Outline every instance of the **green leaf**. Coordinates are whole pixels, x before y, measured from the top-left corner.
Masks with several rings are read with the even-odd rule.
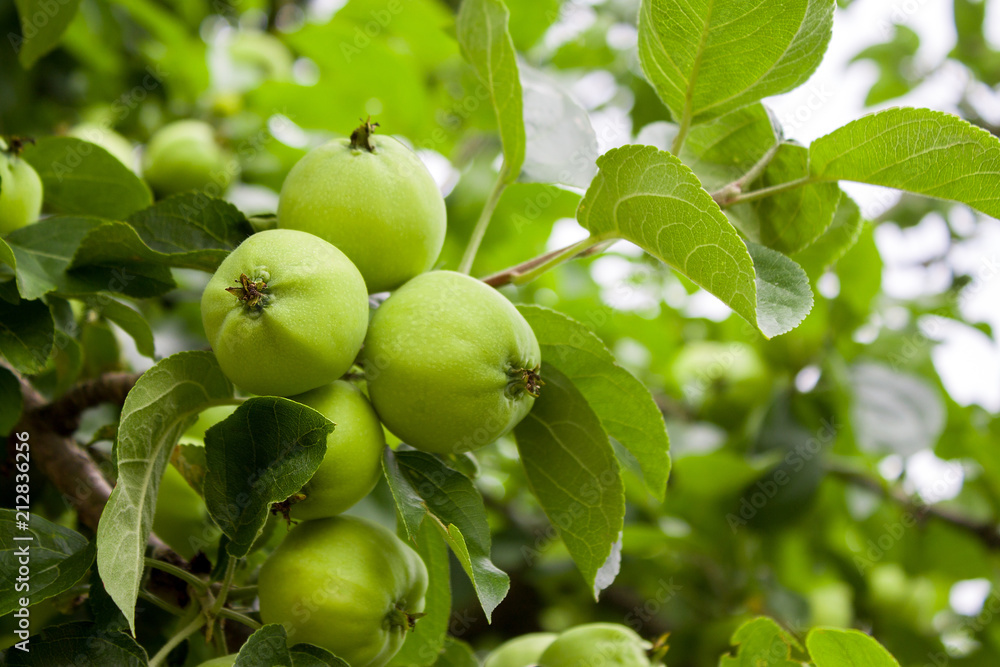
[[[115,265],[92,265],[69,271],[70,264],[79,247],[91,232],[105,224],[128,226],[123,223],[110,223],[97,218],[75,217],[53,217],[21,228],[8,235],[7,240],[17,259],[17,285],[22,298],[36,299],[53,291],[69,295],[104,292],[143,298],[161,295],[175,287],[169,268],[121,254],[122,261]]]
[[[624,489],[613,448],[598,417],[571,380],[546,362],[540,371],[545,384],[530,413],[514,430],[521,461],[533,492],[558,532],[596,600],[601,591],[612,583],[618,572],[625,508]]]
[[[817,667],[900,667],[898,663],[889,652],[874,639],[865,633],[853,629],[813,628],[805,640],[811,658]]]
[[[836,183],[815,183],[748,203],[735,206],[726,211],[734,223],[750,240],[786,254],[797,252],[814,242],[831,225],[840,197],[840,189]],[[764,188],[806,177],[809,173],[809,152],[807,148],[792,143],[783,143],[759,179],[745,187],[749,191]]]
[[[290,653],[293,667],[351,667],[348,663],[327,650],[310,644],[301,643],[295,645],[290,649]]]
[[[714,191],[740,178],[752,168],[780,140],[780,130],[768,109],[761,102],[730,112],[723,116],[692,128],[681,150],[680,157],[697,175],[707,190]],[[669,142],[660,148],[669,149]]]
[[[423,559],[429,574],[429,586],[425,599],[424,616],[407,635],[402,648],[390,662],[390,667],[426,667],[434,664],[444,644],[451,619],[451,599],[449,558],[447,544],[431,522],[423,522],[413,546]]]
[[[436,667],[478,667],[479,663],[470,646],[458,639],[448,636],[445,641],[444,648],[436,662],[432,664]]]
[[[18,58],[23,67],[31,68],[37,60],[55,48],[78,10],[80,0],[15,0],[20,20],[21,36],[10,35],[9,39],[17,52]]]
[[[582,226],[601,238],[622,238],[638,245],[655,257],[668,264],[714,295],[769,337],[788,331],[801,321],[800,308],[792,309],[782,300],[775,303],[773,294],[764,299],[758,298],[753,261],[742,239],[690,169],[669,153],[647,146],[628,145],[608,152],[598,159],[599,171],[579,206],[577,217]],[[777,263],[772,260],[765,269]]]
[[[581,393],[601,422],[603,429],[622,444],[638,462],[649,490],[662,502],[665,495],[667,480],[670,470],[669,440],[662,414],[647,388],[637,379],[618,364],[599,338],[582,324],[558,312],[538,306],[518,306],[519,310],[531,326],[538,340],[545,362],[562,372]]]
[[[7,242],[0,238],[0,263],[7,266],[16,271],[16,257]]]
[[[152,204],[152,195],[147,185],[127,167],[104,149],[85,141],[69,137],[48,137],[39,140],[36,146],[25,151],[24,157],[37,171],[43,183],[44,200],[47,207],[59,213],[89,215],[122,220],[131,214]]]
[[[130,216],[127,221],[136,231],[146,246],[157,252],[173,256],[174,265],[213,271],[227,254],[255,231],[244,215],[229,202],[200,193],[191,192],[170,197]]]
[[[103,317],[117,325],[134,340],[138,352],[149,358],[155,358],[155,344],[151,327],[142,314],[125,304],[105,295],[98,295],[94,297],[88,297],[83,299],[87,305],[96,309]]]
[[[1000,217],[1000,138],[953,115],[926,109],[894,108],[866,116],[814,141],[809,149],[811,172],[815,180],[846,180],[885,186],[937,198],[958,201],[995,218]]]
[[[5,437],[10,434],[20,418],[23,405],[23,399],[19,382],[16,376],[6,367],[0,366],[0,437]]]
[[[827,268],[835,263],[856,243],[861,233],[863,226],[860,207],[847,195],[842,192],[833,220],[824,233],[811,244],[791,257],[803,267],[812,278],[818,277]]]
[[[488,620],[509,589],[509,577],[491,562],[491,538],[483,500],[473,484],[466,476],[445,466],[439,459],[427,453],[416,451],[392,451],[387,449],[383,465],[392,493],[404,522],[404,527],[411,540],[417,539],[419,528],[425,516],[430,517],[454,553],[473,585]]]
[[[230,253],[229,249],[206,249],[166,253],[154,250],[145,243],[135,228],[128,223],[108,221],[94,228],[83,238],[72,259],[69,269],[79,271],[93,267],[105,268],[123,265],[133,267],[132,271],[137,271],[143,267],[153,267],[161,271],[166,267],[189,268],[213,273],[218,265]]]
[[[0,618],[21,607],[19,599],[27,596],[30,606],[68,590],[81,580],[90,568],[95,556],[94,545],[77,532],[51,522],[40,516],[10,509],[0,508],[0,571],[7,573],[0,584]],[[25,591],[18,591],[15,587],[19,563],[30,566],[30,587]]]
[[[204,445],[187,444],[182,442],[176,446],[172,453],[170,462],[180,473],[184,480],[204,498],[204,484],[207,468],[207,456]]]
[[[933,449],[944,430],[946,422],[946,409],[938,390],[920,376],[902,372],[881,363],[862,361],[851,367],[850,382],[852,393],[852,424],[858,443],[864,450],[876,453],[893,453],[906,456],[925,449]]]
[[[521,62],[519,66],[521,86],[523,90],[524,124],[526,139],[526,153],[519,180],[523,182],[546,183],[558,183],[584,188],[588,186],[596,172],[595,162],[598,156],[597,138],[586,110],[553,79],[541,71]]]
[[[80,335],[80,330],[71,306],[67,300],[50,294],[46,299],[55,327],[55,331],[49,364],[44,372],[34,377],[33,382],[44,395],[59,396],[68,390],[77,380],[83,368],[83,348],[76,336]]]
[[[801,662],[791,660],[791,647],[801,649],[797,642],[772,619],[764,617],[759,617],[746,622],[738,628],[731,638],[731,644],[740,646],[736,656],[723,656],[720,661],[720,667],[801,667]]]
[[[45,367],[53,346],[55,328],[49,307],[40,300],[22,300],[18,305],[13,305],[6,301],[0,300],[0,352],[18,372],[29,375],[41,372]]]
[[[207,466],[204,486],[206,503],[211,516],[230,540],[227,549],[231,557],[244,557],[264,527],[271,504],[283,501],[299,491],[313,475],[325,456],[327,436],[335,429],[333,423],[316,410],[286,398],[274,397],[255,397],[245,401],[226,419],[208,429],[205,435],[206,460]],[[239,503],[232,503],[233,498],[244,499]]]
[[[286,644],[287,636],[285,628],[279,624],[267,624],[255,631],[243,645],[240,649],[233,667],[294,667],[291,654]]]
[[[503,147],[504,161],[503,172],[508,183],[517,179],[525,159],[526,141],[522,103],[522,92],[515,49],[508,30],[509,12],[501,0],[462,0],[456,21],[457,36],[464,57],[472,66],[490,98],[495,113]]]
[[[131,636],[116,630],[103,630],[91,622],[75,622],[62,625],[47,627],[38,634],[31,636],[28,641],[29,653],[12,648],[8,651],[6,667],[52,667],[56,665],[113,665],[117,667],[146,667],[149,659],[145,651]]]
[[[97,533],[97,564],[106,589],[125,616],[134,632],[134,608],[144,567],[144,552],[152,524],[159,484],[174,447],[182,433],[195,421],[198,413],[207,406],[232,399],[233,389],[211,352],[189,351],[173,355],[159,362],[143,374],[129,393],[123,406],[114,454],[118,475],[117,483],[102,514]]]
[[[685,126],[703,122],[766,97],[788,91],[804,83],[820,63],[832,33],[834,0],[776,0],[768,2],[748,3],[741,0],[643,0],[640,7],[638,49],[643,71],[676,121]]]
[[[765,335],[772,336],[787,332],[799,324],[811,310],[813,303],[813,297],[806,272],[789,257],[772,249],[752,243],[747,243],[746,247],[753,260],[756,273],[756,281],[758,326]]]

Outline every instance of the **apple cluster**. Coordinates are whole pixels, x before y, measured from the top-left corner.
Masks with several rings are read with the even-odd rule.
[[[380,475],[387,430],[409,446],[441,455],[472,451],[503,436],[527,415],[541,386],[539,345],[528,323],[503,295],[480,281],[453,271],[434,270],[446,231],[445,203],[432,177],[415,153],[392,137],[377,135],[367,121],[347,139],[331,141],[307,154],[289,172],[280,195],[276,229],[256,232],[228,255],[204,289],[201,307],[204,330],[223,372],[245,393],[288,397],[322,413],[337,425],[328,439],[326,455],[310,481],[288,502],[288,517],[299,522],[265,561],[259,576],[260,613],[264,623],[284,623],[292,644],[305,641],[326,648],[356,667],[382,667],[399,651],[407,632],[421,615],[428,583],[425,564],[413,550],[393,534],[368,521],[339,515],[372,491]]]

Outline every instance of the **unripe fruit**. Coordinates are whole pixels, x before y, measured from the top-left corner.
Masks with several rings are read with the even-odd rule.
[[[334,246],[310,234],[292,230],[271,230],[254,234],[237,247],[221,264],[203,292],[201,307],[204,330],[224,373],[241,389],[255,394],[285,396],[299,394],[334,381],[350,368],[363,342],[368,322],[368,299],[363,280],[351,262]]]
[[[197,667],[232,667],[235,663],[238,654],[232,654],[215,658],[202,663]]]
[[[402,441],[421,450],[438,453],[455,453],[473,450],[490,443],[507,433],[529,413],[540,385],[538,371],[541,360],[539,346],[532,329],[513,305],[496,290],[466,275],[447,271],[437,271],[419,275],[401,288],[379,307],[371,322],[363,356],[371,400],[382,421]]]
[[[621,625],[609,623],[592,623],[575,627],[564,632],[545,650],[538,663],[543,667],[647,667],[651,664],[646,652],[650,645],[631,629]]]
[[[541,656],[544,652],[557,638],[556,633],[530,633],[510,640],[495,649],[485,661],[484,667],[530,667],[538,664]]]
[[[442,248],[447,227],[444,201],[431,175],[413,152],[391,137],[370,135],[372,126],[366,123],[349,139],[334,140],[308,153],[290,171],[282,187],[278,210],[278,227],[310,232],[334,244],[354,262],[363,276],[370,292],[390,291],[417,275],[432,268]]]
[[[380,526],[352,517],[335,517],[304,522],[293,528],[264,564],[259,575],[260,614],[264,623],[284,623],[290,645],[303,642],[317,645],[334,653],[354,667],[382,667],[400,650],[406,633],[422,612],[428,584],[427,570],[420,557],[391,532]]]
[[[136,161],[132,145],[125,137],[111,129],[95,123],[82,123],[69,130],[68,135],[94,144],[102,148],[125,165],[129,170],[136,172]]]
[[[154,533],[179,554],[187,559],[193,558],[200,549],[208,550],[206,536],[218,536],[209,517],[206,504],[196,490],[191,487],[178,470],[173,465],[167,464],[158,491],[155,515],[152,528]]]
[[[237,163],[217,144],[213,128],[206,123],[194,120],[182,120],[165,125],[154,134],[146,147],[143,162],[143,176],[159,197],[163,197],[191,190],[206,191],[214,195],[221,195],[226,190],[236,174]]]
[[[381,475],[381,458],[386,444],[380,421],[365,396],[354,385],[344,381],[338,381],[294,397],[294,400],[314,408],[336,424],[335,430],[328,436],[326,452],[323,460],[311,479],[302,489],[305,499],[291,505],[289,515],[294,520],[307,520],[334,516],[348,509],[371,492]]]
[[[9,152],[7,143],[0,139],[0,235],[5,235],[14,230],[36,221],[40,215],[43,197],[41,179],[31,165],[19,156]]]

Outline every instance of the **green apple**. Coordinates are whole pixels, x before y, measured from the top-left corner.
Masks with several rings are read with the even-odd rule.
[[[187,481],[174,465],[168,464],[164,472],[158,491],[153,527],[153,532],[184,558],[192,559],[199,550],[214,559],[220,531],[210,519],[205,501]],[[236,406],[215,406],[202,411],[193,425],[186,430],[179,440],[179,444],[204,447],[204,432],[211,426],[223,420],[235,411]]]
[[[102,148],[131,170],[136,172],[136,162],[132,144],[123,136],[110,128],[94,123],[80,123],[69,130],[68,135],[94,144]]]
[[[417,276],[392,295],[377,309],[371,323],[362,355],[370,396],[377,413],[390,431],[406,443],[421,450],[444,454],[466,452],[487,445],[510,431],[530,411],[539,387],[540,348],[532,329],[513,305],[496,290],[466,275],[448,271],[436,271]]]
[[[485,661],[484,667],[530,667],[538,664],[543,653],[557,638],[556,633],[530,633],[510,640],[495,649]]]
[[[751,408],[767,400],[771,393],[772,380],[767,366],[753,346],[737,342],[695,341],[685,345],[678,353],[672,365],[673,374],[688,402],[694,406],[701,418],[725,425],[735,426],[744,419]]]
[[[205,122],[193,120],[182,120],[165,125],[153,135],[146,147],[143,160],[143,176],[159,197],[163,197],[191,190],[202,191],[219,196],[227,189],[238,171],[238,163],[217,143],[214,129]]]
[[[389,530],[358,518],[341,516],[304,522],[293,528],[261,568],[258,585],[261,617],[264,623],[282,623],[287,628],[289,645],[304,642],[325,648],[355,667],[382,667],[400,650],[406,635],[423,610],[428,583],[427,569],[420,557]]]
[[[234,79],[243,85],[237,87],[244,89],[258,85],[262,80],[291,80],[294,59],[287,47],[276,37],[268,33],[258,30],[241,29],[233,34],[226,44],[226,50],[233,65],[236,69]]]
[[[36,221],[40,215],[43,198],[42,180],[31,165],[19,156],[18,151],[9,149],[7,143],[0,138],[0,235],[5,235],[14,230]]]
[[[174,465],[168,464],[161,480],[157,495],[156,510],[153,523],[153,532],[175,551],[186,559],[192,559],[198,551],[209,552],[207,537],[217,539],[218,531],[211,522],[205,502],[195,489],[191,487]]]
[[[381,458],[386,444],[380,421],[363,393],[349,382],[338,381],[291,398],[319,411],[336,424],[335,430],[328,436],[326,453],[323,460],[311,479],[302,489],[305,499],[291,505],[290,517],[295,520],[315,519],[334,516],[348,509],[371,492],[381,475]]]
[[[543,653],[538,662],[543,667],[645,667],[651,664],[646,651],[652,646],[632,630],[622,625],[607,623],[592,623],[575,627],[563,632],[559,636]]]
[[[254,234],[235,249],[221,264],[206,287],[200,304],[205,332],[224,373],[240,388],[253,394],[287,396],[299,394],[335,381],[349,369],[361,348],[368,322],[368,299],[364,282],[354,265],[336,247],[308,233],[292,230],[271,230]]]
[[[233,667],[238,656],[238,654],[232,654],[215,658],[202,663],[197,667]]]
[[[446,213],[443,199],[431,175],[413,152],[392,137],[374,136],[371,124],[365,123],[350,139],[334,140],[308,153],[290,171],[281,190],[278,211],[278,227],[311,232],[336,245],[357,265],[371,293],[391,290],[417,275],[432,268],[442,248],[446,229]]]

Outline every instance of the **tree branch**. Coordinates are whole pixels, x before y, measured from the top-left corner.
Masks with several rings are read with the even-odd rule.
[[[1000,549],[1000,531],[996,523],[979,521],[949,509],[924,503],[918,498],[912,497],[900,490],[891,487],[879,480],[859,471],[834,464],[827,467],[829,473],[847,483],[869,490],[886,499],[895,502],[910,512],[919,520],[934,518],[970,533],[978,538],[986,546],[991,549]]]
[[[62,435],[69,435],[75,432],[79,426],[80,416],[87,409],[103,403],[123,404],[126,396],[141,375],[130,373],[109,373],[96,378],[79,383],[66,392],[63,396],[50,404],[42,406],[37,409],[39,419],[49,425],[50,430]]]

